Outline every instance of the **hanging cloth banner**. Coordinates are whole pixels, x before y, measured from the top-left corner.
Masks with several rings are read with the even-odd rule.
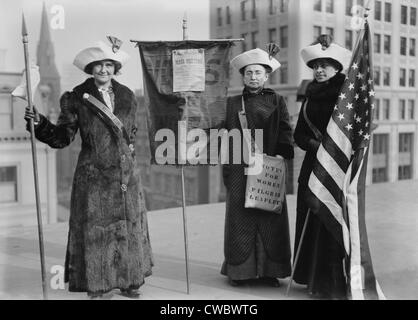
[[[218,155],[208,150],[216,147],[211,144],[209,130],[222,126],[225,120],[230,56],[232,47],[237,40],[181,41],[168,41],[144,42],[132,40],[139,48],[143,74],[144,91],[152,164],[195,165],[218,164]],[[214,144],[218,142],[216,137]]]

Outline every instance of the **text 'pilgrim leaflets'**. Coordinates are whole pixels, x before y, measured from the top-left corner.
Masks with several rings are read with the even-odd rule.
[[[247,175],[247,184],[245,202],[245,208],[253,207],[279,213],[281,212],[282,204],[284,199],[285,189],[285,162],[283,158],[279,158],[263,155],[262,160],[262,172],[256,175]]]
[[[180,50],[172,50],[173,64],[173,92],[198,91],[205,91],[205,64],[204,49],[184,49]]]

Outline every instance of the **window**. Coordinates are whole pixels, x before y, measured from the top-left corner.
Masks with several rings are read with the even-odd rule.
[[[411,56],[415,56],[416,54],[416,39],[412,38],[410,38],[409,51],[409,55]]]
[[[374,16],[375,20],[376,20],[380,21],[382,16],[382,5],[381,1],[375,1]]]
[[[399,85],[403,87],[407,86],[406,85],[406,69],[402,68],[400,68],[400,72]]]
[[[413,137],[414,139],[413,133],[399,133],[399,157],[398,178],[399,180],[410,179],[412,178],[412,169]]]
[[[316,41],[321,34],[322,33],[322,29],[321,26],[314,26],[313,29],[313,36],[314,40],[312,41]]]
[[[258,31],[255,31],[251,32],[251,37],[252,47],[253,49],[258,47],[258,40],[257,42],[258,35]]]
[[[231,17],[230,8],[228,5],[226,8],[226,23],[227,25],[231,24]]]
[[[322,0],[314,0],[314,11],[322,11]]]
[[[391,7],[392,9],[391,3],[387,2],[385,2],[385,12],[384,14],[385,22],[391,22]]]
[[[402,5],[401,8],[401,24],[407,24],[407,6]]]
[[[246,1],[241,1],[240,5],[241,11],[241,20],[244,21],[246,20],[246,10],[245,5]]]
[[[374,52],[376,53],[380,53],[381,51],[381,35],[379,34],[374,34],[374,42],[373,40],[374,46]]]
[[[373,134],[373,159],[372,182],[374,183],[387,181],[388,177],[387,173],[388,171],[388,150],[389,134]]]
[[[388,99],[383,99],[382,118],[384,120],[389,120],[390,118],[390,100]]]
[[[247,50],[247,45],[246,41],[247,33],[243,33],[242,35],[241,33],[241,38],[245,39],[241,42],[242,46],[242,52],[248,51]]]
[[[2,93],[0,93],[0,131],[8,131],[13,129],[13,113],[12,102],[12,98],[10,94]]]
[[[18,201],[17,180],[17,166],[5,166],[0,168],[0,203],[5,203],[16,202]]]
[[[280,70],[280,84],[284,84],[288,83],[288,66],[287,62],[282,62],[281,66],[279,70]]]
[[[334,13],[334,0],[326,0],[326,12],[329,13]]]
[[[415,7],[411,7],[410,10],[410,25],[412,26],[416,26],[417,16],[417,9]]]
[[[387,154],[388,150],[387,146],[388,138],[388,134],[374,134],[373,139],[373,154]]]
[[[406,55],[407,50],[406,46],[407,48],[407,38],[405,37],[401,37],[400,40],[400,54],[402,55]]]
[[[391,37],[388,35],[384,35],[384,53],[386,54],[390,54],[391,52]]]
[[[287,26],[284,26],[280,27],[280,46],[283,48],[287,48],[288,46],[288,28]]]
[[[408,102],[408,119],[413,120],[415,119],[415,100],[411,99],[409,99]]]
[[[280,0],[280,12],[283,13],[288,11],[288,0]]]
[[[399,102],[399,120],[405,120],[406,118],[406,101],[404,99],[400,99]]]
[[[327,34],[333,37],[334,35],[334,29],[330,27],[326,27],[326,34]]]
[[[256,19],[257,18],[256,7],[256,0],[252,0],[252,19]]]
[[[400,133],[399,136],[399,151],[400,153],[405,152],[411,152],[412,150],[412,133]]]
[[[269,42],[271,43],[273,43],[277,42],[277,32],[276,28],[272,28],[268,30],[269,36]]]
[[[217,8],[217,26],[222,26],[222,8]]]
[[[347,16],[351,16],[352,15],[351,11],[353,6],[353,0],[346,0],[346,6],[345,13]]]
[[[373,77],[375,85],[379,86],[380,84],[380,67],[376,66],[374,68],[374,77]]]
[[[411,69],[409,70],[409,74],[408,83],[409,87],[415,87],[415,69]]]
[[[373,113],[374,111],[373,118],[373,119],[378,120],[380,119],[380,101],[379,99],[375,99],[374,102],[374,106]]]
[[[383,85],[386,86],[390,86],[390,80],[391,68],[389,67],[384,67],[383,72]]]
[[[350,50],[352,50],[353,46],[353,31],[351,30],[345,30],[345,47]]]
[[[275,0],[269,0],[269,14],[271,15],[276,14],[276,11]]]

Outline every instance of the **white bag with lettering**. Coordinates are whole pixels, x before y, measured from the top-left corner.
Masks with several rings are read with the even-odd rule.
[[[256,144],[248,140],[250,139],[245,133],[244,136],[249,146],[253,145],[256,153],[258,153],[263,162],[261,171],[259,174],[251,175],[247,175],[245,201],[244,208],[255,208],[276,213],[281,213],[286,190],[286,164],[284,158],[280,156],[275,157],[264,154],[261,154]],[[244,101],[242,98],[242,111],[239,112],[239,117],[242,129],[248,129],[248,125],[245,113]]]

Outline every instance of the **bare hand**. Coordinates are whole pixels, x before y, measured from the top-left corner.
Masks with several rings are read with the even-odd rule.
[[[28,105],[25,109],[25,114],[24,119],[29,122],[32,118],[33,120],[35,125],[39,123],[40,121],[40,117],[39,113],[35,107],[34,105],[33,107],[33,111],[31,111],[29,106]]]

